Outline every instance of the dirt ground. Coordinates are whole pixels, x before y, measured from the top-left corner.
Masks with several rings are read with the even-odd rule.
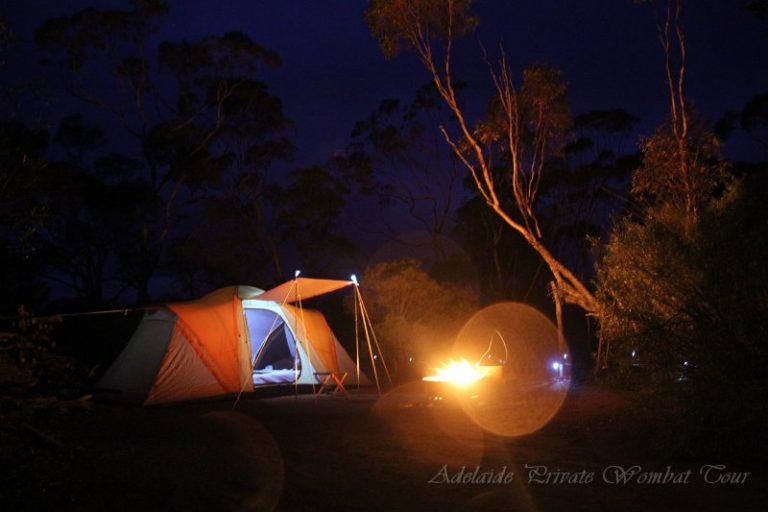
[[[626,411],[632,402],[620,395],[585,385],[571,387],[561,408],[548,424],[532,434],[514,437],[491,434],[477,426],[454,399],[432,400],[433,391],[421,383],[396,388],[380,398],[370,391],[341,396],[244,397],[235,405],[232,397],[203,402],[160,407],[130,408],[99,405],[38,414],[18,429],[18,437],[4,436],[2,451],[1,510],[279,510],[289,511],[334,510],[521,510],[526,511],[585,510],[763,510],[768,497],[766,472],[755,464],[718,460],[678,461],[663,452],[648,430],[635,426]],[[726,478],[740,483],[708,483]],[[648,483],[654,479],[667,479],[666,483]]]

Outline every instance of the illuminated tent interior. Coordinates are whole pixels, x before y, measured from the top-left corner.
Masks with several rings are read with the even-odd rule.
[[[247,391],[263,386],[272,385],[320,384],[324,375],[331,372],[347,374],[346,383],[350,385],[371,385],[369,381],[336,338],[325,318],[320,312],[303,308],[301,301],[329,293],[354,284],[350,281],[298,278],[265,292],[257,288],[241,286],[223,288],[194,301],[166,304],[146,313],[127,345],[96,386],[95,397],[106,400],[143,404],[153,404],[186,400]]]

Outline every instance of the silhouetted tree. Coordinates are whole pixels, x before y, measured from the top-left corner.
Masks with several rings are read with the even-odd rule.
[[[464,173],[460,168],[460,164],[443,142],[437,126],[451,122],[442,106],[441,100],[432,83],[418,89],[415,99],[407,104],[393,99],[382,101],[377,109],[365,119],[357,122],[352,132],[353,141],[349,148],[349,152],[364,154],[375,178],[375,187],[382,204],[403,208],[418,229],[427,232],[433,265],[438,272],[440,267],[450,265],[451,254],[445,244],[446,237],[450,234],[455,210],[462,194],[462,177]],[[402,238],[402,226],[398,226],[398,230],[389,236],[406,246],[413,241]]]
[[[0,120],[0,264],[3,270],[0,274],[0,287],[3,291],[0,298],[0,312],[15,313],[18,304],[39,305],[47,295],[47,290],[39,277],[42,266],[41,236],[50,216],[50,209],[45,197],[40,192],[40,184],[44,181],[43,174],[45,167],[44,153],[48,143],[47,133],[42,130],[35,130],[18,121]]]
[[[142,164],[139,188],[143,188],[143,213],[132,218],[136,223],[134,244],[122,244],[117,251],[122,278],[136,290],[138,302],[149,301],[151,280],[161,268],[174,269],[173,264],[165,267],[168,243],[181,228],[189,229],[188,221],[181,222],[186,216],[194,215],[198,204],[216,190],[218,195],[244,196],[252,212],[246,219],[261,230],[258,245],[251,248],[257,258],[266,253],[279,274],[279,262],[261,214],[263,171],[274,159],[286,156],[290,145],[279,135],[287,124],[280,102],[258,78],[263,69],[279,65],[278,55],[238,32],[206,37],[194,42],[162,43],[159,47],[156,67],[150,43],[168,9],[164,1],[158,0],[134,0],[129,10],[99,10],[91,8],[47,21],[37,31],[36,42],[63,66],[72,93],[111,114],[133,141],[123,141],[123,146],[132,145],[130,156]],[[103,87],[93,87],[95,76],[112,80],[115,86],[105,95]]]
[[[566,160],[564,165],[553,168],[542,185],[542,196],[547,198],[541,214],[543,221],[554,232],[552,246],[557,248],[559,254],[570,255],[568,262],[583,281],[593,277],[601,239],[606,238],[610,231],[612,216],[625,209],[625,200],[633,171],[640,165],[640,156],[630,142],[639,119],[621,109],[591,110],[574,118],[574,137],[565,147]]]
[[[303,266],[309,275],[318,275],[331,272],[341,258],[350,257],[354,249],[354,245],[340,221],[350,192],[354,182],[344,172],[345,168],[344,163],[332,159],[324,165],[295,169],[289,173],[287,185],[272,187],[270,194],[274,202],[275,214],[275,223],[279,228],[283,240],[294,245]]]
[[[723,140],[727,140],[738,129],[743,130],[759,148],[764,158],[768,158],[768,93],[756,95],[748,101],[745,104],[740,111],[734,111],[726,113],[723,117],[715,126],[715,133]]]
[[[752,14],[756,18],[761,20],[765,20],[768,15],[768,0],[741,0],[742,7]]]

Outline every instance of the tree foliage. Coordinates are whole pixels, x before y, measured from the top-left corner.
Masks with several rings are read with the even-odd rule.
[[[616,227],[599,274],[600,297],[605,309],[600,331],[606,340],[608,369],[624,383],[631,382],[633,374],[639,371],[645,388],[672,413],[664,418],[680,422],[689,438],[676,440],[684,450],[709,449],[737,450],[745,453],[752,448],[764,450],[764,445],[750,448],[740,442],[761,429],[767,414],[765,366],[768,362],[768,273],[763,262],[768,255],[766,212],[762,197],[766,186],[765,178],[755,178],[733,185],[722,198],[709,200],[700,210],[699,222],[692,229],[684,209],[669,208],[640,220],[629,218]],[[713,432],[721,434],[713,440]]]
[[[43,130],[35,130],[18,121],[5,120],[0,122],[0,263],[4,271],[0,274],[0,288],[4,291],[0,300],[0,311],[13,312],[19,304],[39,304],[46,298],[48,289],[41,280],[39,275],[42,267],[41,234],[50,217],[50,209],[45,197],[40,191],[40,185],[44,180],[45,163],[43,157],[48,145],[48,134]]]
[[[545,164],[562,149],[559,138],[568,119],[564,93],[565,89],[558,71],[542,66],[532,66],[524,72],[522,85],[519,92],[505,56],[500,57],[498,69],[490,71],[496,94],[491,101],[490,118],[473,128],[459,102],[452,71],[452,46],[454,39],[473,29],[478,21],[470,12],[471,2],[447,0],[395,1],[378,0],[369,3],[365,17],[372,34],[377,38],[386,56],[392,56],[402,48],[413,49],[430,75],[440,96],[456,119],[457,133],[451,134],[445,127],[441,127],[444,137],[458,159],[465,165],[480,196],[507,226],[521,235],[546,263],[555,281],[556,298],[578,305],[590,313],[598,313],[599,306],[589,288],[545,245],[535,210],[538,189]],[[500,160],[504,163],[504,172],[500,175],[494,163]],[[501,158],[494,158],[500,152]]]
[[[354,246],[340,222],[340,217],[344,210],[353,180],[344,172],[345,167],[332,159],[326,165],[295,169],[289,173],[289,181],[286,186],[274,186],[271,192],[276,211],[276,224],[280,226],[280,233],[284,242],[292,241],[296,248],[301,261],[306,265],[306,269],[310,275],[320,275],[334,270],[334,264],[340,257],[351,256]]]
[[[404,0],[372,0],[366,10],[365,19],[372,34],[379,42],[382,52],[386,57],[391,58],[403,50],[413,49],[420,53],[428,48],[428,42],[432,39],[440,39],[448,41],[473,31],[480,21],[470,13],[472,0],[424,0],[420,1]]]
[[[612,215],[622,210],[631,175],[639,161],[637,154],[626,152],[635,148],[631,142],[632,130],[639,119],[620,109],[590,111],[575,117],[572,122],[573,129],[567,133],[567,144],[562,148],[563,158],[549,164],[538,186],[539,201],[536,210],[545,243],[567,258],[570,267],[585,281],[594,275],[594,267],[598,257],[599,241],[609,235]],[[488,208],[481,196],[476,193],[457,210],[458,231],[477,267],[482,289],[491,296],[531,302],[546,308],[550,302],[548,282],[551,278],[538,255],[525,240],[509,229],[502,219]],[[502,176],[505,172],[503,167],[496,171]],[[507,202],[513,194],[507,193]]]
[[[737,129],[743,130],[752,140],[762,152],[763,157],[768,157],[768,93],[763,93],[754,96],[744,104],[741,110],[727,112],[719,122],[715,125],[715,130],[719,138],[726,141]]]
[[[765,20],[768,15],[768,0],[741,0],[741,4],[743,8],[756,18],[760,20]]]
[[[403,207],[416,229],[423,231],[431,249],[432,260],[436,266],[448,265],[451,258],[444,239],[450,231],[457,203],[460,197],[463,172],[460,164],[443,142],[436,125],[451,122],[432,83],[418,89],[413,101],[407,102],[391,99],[382,101],[376,110],[366,118],[356,123],[352,133],[353,140],[348,149],[349,154],[363,159],[371,174],[371,188],[377,195],[382,206]],[[403,223],[395,227],[385,226],[391,237],[404,245],[413,243],[402,236]],[[380,218],[371,221],[380,223]]]
[[[410,359],[435,364],[432,358],[436,352],[446,354],[450,351],[453,339],[464,322],[476,309],[479,299],[472,289],[454,284],[438,281],[429,276],[416,260],[394,260],[373,265],[366,270],[361,286],[378,337],[383,346],[383,352],[388,361],[394,361],[395,373],[404,374],[410,363]]]
[[[679,148],[678,141],[670,124],[666,123],[644,142],[642,164],[633,177],[632,190],[635,195],[643,197],[648,206],[674,208],[687,213],[690,220],[690,212],[698,212],[702,206],[707,204],[715,192],[723,187],[728,176],[726,164],[722,160],[720,142],[696,115],[689,114],[687,133],[684,143],[685,173],[680,172]]]
[[[292,147],[283,134],[289,124],[280,101],[260,78],[263,71],[280,65],[280,55],[237,31],[205,36],[196,41],[162,42],[155,49],[154,40],[168,8],[162,0],[134,0],[126,10],[103,10],[90,8],[45,22],[36,32],[36,41],[52,62],[60,64],[66,81],[74,95],[114,117],[126,134],[120,146],[128,160],[139,164],[125,167],[116,159],[94,157],[90,162],[71,152],[75,145],[85,152],[82,138],[90,135],[71,123],[64,124],[56,140],[64,146],[79,168],[92,174],[96,158],[101,167],[117,166],[107,172],[122,175],[126,191],[140,192],[132,195],[141,211],[127,210],[131,222],[110,226],[127,228],[112,250],[123,280],[136,292],[137,302],[146,303],[150,298],[150,282],[161,273],[174,268],[173,258],[183,258],[185,248],[214,243],[216,239],[200,240],[200,231],[191,230],[188,219],[216,209],[199,207],[206,201],[230,201],[239,223],[232,228],[249,234],[232,240],[254,259],[272,262],[271,275],[281,275],[280,260],[264,211],[266,171],[274,161],[289,157]],[[107,92],[93,84],[111,80],[115,87]]]

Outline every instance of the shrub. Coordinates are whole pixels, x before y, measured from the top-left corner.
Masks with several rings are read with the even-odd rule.
[[[658,209],[641,220],[624,220],[614,232],[598,276],[599,296],[604,308],[601,329],[608,348],[608,377],[615,382],[633,386],[651,400],[655,417],[675,447],[688,454],[718,453],[747,454],[766,453],[766,441],[763,426],[768,418],[766,367],[768,363],[768,256],[768,218],[764,200],[765,180],[755,178],[733,185],[720,199],[711,201],[694,226],[688,225],[679,210]]]
[[[388,361],[392,361],[395,373],[406,374],[405,369],[413,365],[411,359],[424,362],[429,359],[431,354],[449,351],[456,333],[477,307],[478,297],[472,289],[455,284],[436,280],[428,275],[416,260],[404,259],[375,264],[366,271],[362,284],[362,291],[374,322],[374,326]]]

